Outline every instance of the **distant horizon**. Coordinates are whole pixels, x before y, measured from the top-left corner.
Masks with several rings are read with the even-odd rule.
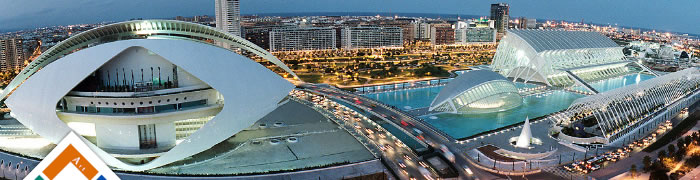
[[[442,18],[446,19],[453,18],[469,19],[483,17],[488,17],[488,15],[460,14],[450,13],[431,13],[409,12],[266,12],[264,13],[242,13],[241,16],[274,16],[287,17],[310,16],[374,16],[379,15],[383,17],[399,16],[403,17],[426,18]],[[57,25],[29,28],[16,28],[0,29],[0,33],[6,33],[50,27],[83,24],[96,24],[104,22],[115,22],[128,21],[132,19],[140,19],[136,17],[122,20],[110,21],[88,22],[68,24]],[[629,29],[638,29],[648,31],[656,30],[658,32],[668,32],[678,34],[687,34],[700,39],[700,34],[696,34],[685,32],[679,32],[668,30],[650,28],[636,27],[620,25],[614,25],[606,23],[596,23],[591,21],[583,22],[587,24],[602,25],[608,25]],[[573,21],[556,19],[546,19],[536,18],[539,24],[542,20],[553,21],[577,22]],[[178,16],[174,16],[170,17],[165,17],[143,18],[141,19],[173,19]],[[181,16],[184,17],[205,16],[215,17],[215,14],[203,14],[199,15]],[[509,16],[512,18],[517,18],[522,16]]]

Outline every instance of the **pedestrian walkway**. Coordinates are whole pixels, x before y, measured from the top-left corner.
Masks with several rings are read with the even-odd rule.
[[[586,175],[578,173],[573,173],[566,170],[560,167],[547,167],[549,168],[545,168],[541,169],[545,172],[547,172],[553,174],[562,178],[562,179],[579,180],[584,180],[595,179]]]

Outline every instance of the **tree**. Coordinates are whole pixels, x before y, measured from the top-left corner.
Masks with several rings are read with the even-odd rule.
[[[643,170],[645,171],[649,171],[651,167],[652,163],[651,157],[649,156],[644,156],[643,159],[643,163],[644,165]]]
[[[679,138],[676,143],[676,145],[680,151],[682,149],[685,147],[685,142],[683,138]]]
[[[672,144],[670,145],[668,145],[667,150],[668,150],[668,154],[671,155],[675,153],[676,147]]]
[[[686,146],[692,144],[692,140],[693,141],[691,136],[686,136],[684,137],[684,141],[686,145]]]
[[[634,165],[631,165],[629,172],[633,179],[634,179],[637,173],[637,169],[636,165],[632,164]]]
[[[665,155],[667,155],[665,150],[660,150],[658,153],[658,158],[661,159],[662,158],[667,156]]]
[[[650,175],[649,179],[652,180],[667,180],[669,179],[668,176],[665,171],[659,170],[655,170],[657,171],[653,171]]]

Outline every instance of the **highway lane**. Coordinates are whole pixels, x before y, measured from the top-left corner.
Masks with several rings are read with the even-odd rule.
[[[424,142],[439,151],[441,144],[446,146],[455,156],[455,162],[452,163],[459,175],[459,179],[486,179],[503,178],[494,175],[488,172],[482,171],[470,164],[463,150],[462,150],[455,144],[455,140],[448,136],[439,132],[423,122],[390,107],[361,96],[348,93],[332,87],[318,85],[312,86],[305,86],[310,89],[325,94],[330,95],[334,98],[339,98],[347,101],[354,102],[355,105],[382,115],[381,117],[398,125],[408,132],[414,131],[411,128],[416,128],[423,132]],[[469,171],[474,174],[468,173],[464,167],[468,167]],[[406,126],[403,125],[402,121],[409,125]]]

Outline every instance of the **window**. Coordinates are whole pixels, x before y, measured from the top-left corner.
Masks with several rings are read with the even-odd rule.
[[[181,103],[181,108],[193,107],[198,106],[206,105],[207,103],[207,99],[202,99],[204,100],[193,101],[189,102]]]

